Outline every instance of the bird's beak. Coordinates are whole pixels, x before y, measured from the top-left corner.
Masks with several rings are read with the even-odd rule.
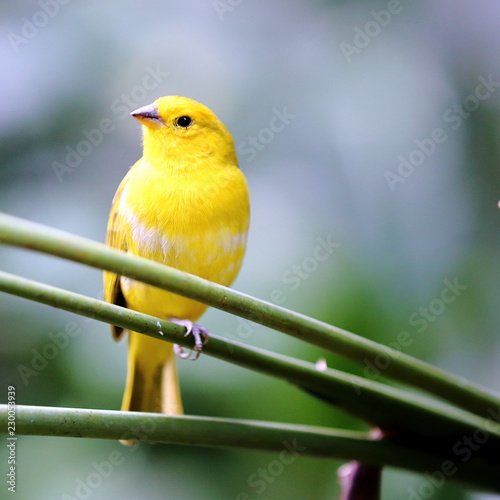
[[[165,124],[162,119],[159,113],[158,106],[154,103],[142,107],[135,110],[130,113],[130,115],[137,119],[140,123],[150,128],[158,129],[159,128],[165,126]]]

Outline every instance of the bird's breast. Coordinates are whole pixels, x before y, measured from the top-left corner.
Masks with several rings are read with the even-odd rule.
[[[212,180],[199,183],[199,189],[194,189],[191,181],[188,187],[173,183],[161,185],[158,181],[146,186],[129,183],[123,192],[119,210],[124,222],[129,228],[127,246],[129,252],[163,263],[221,284],[228,285],[233,281],[240,267],[245,250],[248,226],[248,197],[245,184],[241,184],[242,174],[238,172],[241,176],[237,176],[234,182],[229,182],[225,179],[218,184]]]

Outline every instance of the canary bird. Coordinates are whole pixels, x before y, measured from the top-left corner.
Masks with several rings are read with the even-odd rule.
[[[159,262],[226,286],[231,284],[239,271],[245,251],[249,221],[249,199],[246,181],[239,167],[232,136],[211,110],[196,101],[178,96],[165,96],[130,113],[143,125],[143,156],[129,171],[119,186],[112,203],[107,230],[107,245]],[[171,415],[183,414],[183,410],[175,362],[174,346],[170,343],[130,331],[128,339],[128,366],[125,390],[121,410],[161,412]],[[205,333],[195,322],[208,306],[192,300],[110,272],[104,272],[105,301],[185,325],[188,332]],[[124,330],[112,325],[112,336],[117,340],[123,336]]]

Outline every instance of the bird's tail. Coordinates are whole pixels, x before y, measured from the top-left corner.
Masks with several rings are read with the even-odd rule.
[[[126,385],[121,408],[121,411],[159,412],[171,415],[182,415],[183,411],[174,353],[172,344],[134,332],[129,332],[128,363]],[[122,444],[135,444],[123,439]]]

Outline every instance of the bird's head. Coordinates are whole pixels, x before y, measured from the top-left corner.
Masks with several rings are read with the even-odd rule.
[[[193,100],[178,96],[166,96],[158,99],[151,104],[140,108],[130,114],[143,125],[144,141],[144,157],[149,160],[153,159],[161,161],[168,157],[169,161],[174,161],[179,165],[186,164],[195,158],[216,155],[225,161],[235,164],[237,163],[233,140],[227,129],[212,111],[205,106]]]

